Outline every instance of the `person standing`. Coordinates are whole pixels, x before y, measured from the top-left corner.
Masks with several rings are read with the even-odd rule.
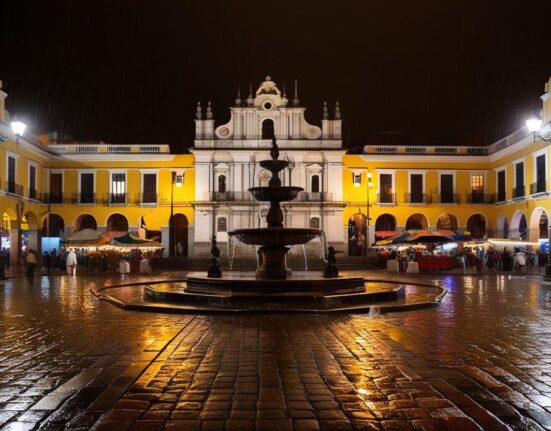
[[[48,275],[51,275],[52,261],[52,257],[49,252],[46,251],[43,256],[43,264],[45,268]]]
[[[74,250],[75,249],[70,249],[70,250],[67,256],[66,263],[67,272],[69,275],[76,276],[77,258],[76,254]]]
[[[35,251],[34,250],[30,250],[25,259],[27,281],[32,285],[34,281],[34,272],[37,264],[37,260]]]

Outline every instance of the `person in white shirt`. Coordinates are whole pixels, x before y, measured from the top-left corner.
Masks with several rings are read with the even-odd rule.
[[[75,251],[72,249],[70,249],[69,253],[66,260],[67,273],[70,275],[76,276],[77,258]]]

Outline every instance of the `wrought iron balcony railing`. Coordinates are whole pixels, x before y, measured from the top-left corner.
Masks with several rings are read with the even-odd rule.
[[[377,203],[382,204],[396,204],[395,193],[378,193],[377,198]]]
[[[5,185],[5,191],[8,193],[23,196],[23,186],[14,182],[10,181],[7,181]]]
[[[432,202],[431,196],[430,194],[420,193],[407,193],[404,198],[404,202],[406,203],[413,204],[427,204]]]
[[[546,181],[537,181],[537,182],[530,184],[530,194],[546,193],[547,187]]]
[[[143,193],[139,195],[139,203],[142,204],[148,204],[152,205],[154,204],[158,204],[159,201],[157,193]]]
[[[460,199],[459,194],[453,193],[442,193],[437,195],[438,203],[443,204],[456,204],[460,203]]]
[[[490,204],[495,203],[495,195],[493,194],[489,194],[481,192],[469,192],[471,193],[467,193],[467,203],[472,204]]]
[[[96,197],[95,193],[79,193],[73,195],[73,203],[76,204],[95,204],[96,202]]]
[[[105,200],[107,205],[126,205],[127,201],[127,193],[109,193],[106,199]]]
[[[513,188],[512,193],[513,198],[516,199],[525,197],[526,193],[525,192],[525,186],[523,185],[517,185],[517,186]]]

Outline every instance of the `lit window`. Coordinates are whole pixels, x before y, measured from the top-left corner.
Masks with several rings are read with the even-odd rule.
[[[481,174],[477,174],[475,175],[471,175],[471,191],[475,193],[482,193],[484,190],[484,176]]]
[[[361,174],[359,173],[353,173],[353,183],[355,187],[359,187],[361,184]]]

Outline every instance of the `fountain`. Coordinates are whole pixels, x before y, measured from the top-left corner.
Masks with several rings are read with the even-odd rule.
[[[270,153],[271,159],[259,161],[260,166],[272,173],[267,187],[253,187],[248,190],[256,200],[271,203],[266,216],[267,227],[238,229],[228,233],[244,244],[259,246],[259,263],[255,273],[248,272],[230,273],[221,277],[219,273],[210,271],[208,275],[200,273],[191,273],[187,275],[185,291],[189,293],[218,293],[222,291],[236,295],[246,292],[249,296],[255,294],[302,294],[313,295],[355,293],[364,291],[364,277],[352,277],[339,275],[335,263],[335,252],[331,246],[331,253],[328,259],[330,264],[324,273],[310,273],[302,272],[293,274],[287,266],[286,257],[291,245],[303,245],[314,238],[324,235],[322,230],[310,228],[292,228],[284,227],[284,219],[281,202],[293,201],[304,188],[293,186],[282,186],[279,172],[286,168],[290,162],[279,159],[279,149],[274,138]],[[210,261],[216,260],[216,255]]]
[[[288,166],[288,161],[279,160],[279,150],[274,138],[270,154],[272,159],[260,161],[260,166],[273,173],[267,187],[250,187],[251,194],[259,201],[271,203],[266,217],[267,228],[247,228],[234,230],[228,234],[245,244],[259,246],[258,253],[259,257],[256,271],[228,271],[223,274],[220,265],[220,253],[215,236],[212,237],[211,254],[207,272],[190,272],[183,280],[159,280],[143,285],[112,289],[107,287],[95,294],[127,309],[191,313],[203,312],[212,313],[287,312],[309,313],[314,312],[372,312],[374,317],[381,311],[390,311],[436,305],[444,295],[444,290],[434,286],[411,285],[385,280],[364,279],[363,274],[351,275],[339,273],[336,263],[336,250],[329,245],[326,252],[327,267],[324,272],[290,271],[285,260],[291,245],[304,245],[317,236],[323,236],[324,232],[318,229],[285,227],[281,203],[295,200],[302,187],[282,186],[278,173]],[[142,298],[135,296],[136,289],[143,289]]]
[[[253,187],[248,190],[257,201],[270,202],[270,207],[266,217],[267,228],[257,228],[239,229],[228,233],[244,243],[251,245],[260,245],[259,251],[260,255],[260,265],[255,274],[260,278],[275,279],[286,279],[290,272],[286,264],[286,255],[289,250],[289,245],[297,245],[304,244],[321,234],[322,230],[307,228],[284,228],[283,223],[284,218],[280,203],[294,200],[304,188],[289,186],[281,186],[281,181],[279,177],[279,172],[288,167],[289,161],[279,160],[279,150],[275,138],[272,142],[272,148],[270,152],[271,160],[264,160],[259,162],[260,166],[271,172],[272,176],[267,187]]]

